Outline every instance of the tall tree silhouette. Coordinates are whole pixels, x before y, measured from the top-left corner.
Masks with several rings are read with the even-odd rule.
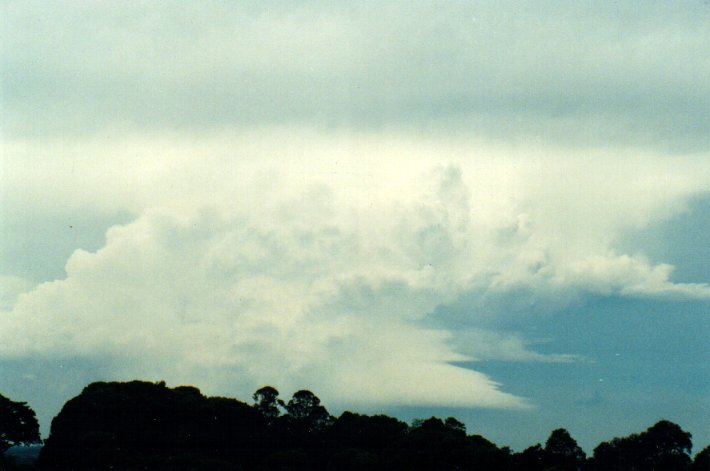
[[[553,431],[546,442],[545,449],[545,460],[549,468],[553,470],[566,471],[574,471],[581,470],[585,463],[586,459],[586,455],[566,429],[561,428]]]
[[[691,469],[694,471],[710,471],[710,445],[708,445],[695,456]]]
[[[305,426],[309,432],[322,431],[333,423],[333,419],[324,406],[320,405],[320,399],[310,391],[306,390],[299,390],[294,394],[285,407],[290,419]]]
[[[493,471],[507,469],[509,462],[508,451],[499,449],[496,445],[478,435],[467,436],[460,422],[456,419],[450,418],[445,421],[435,417],[431,417],[427,419],[419,419],[415,420],[404,441],[400,454],[395,461],[396,469],[405,470],[440,471],[451,470],[470,470],[483,469]]]
[[[40,442],[39,426],[34,412],[26,403],[13,401],[6,397],[0,394],[0,458],[7,449],[15,445],[36,443]]]
[[[687,468],[691,463],[690,453],[692,448],[692,437],[690,433],[685,431],[678,425],[666,420],[661,420],[646,431],[641,436],[642,453],[646,464],[650,469],[654,469],[659,471],[666,470],[682,470]]]
[[[666,420],[662,420],[640,434],[634,434],[602,443],[595,448],[591,464],[592,469],[607,471],[638,469],[652,469],[656,471],[683,471],[689,468],[691,463],[690,452],[692,448],[692,439],[691,434],[682,430],[680,426]]]
[[[271,386],[264,386],[256,391],[253,395],[253,398],[255,402],[255,408],[267,419],[268,423],[273,423],[276,418],[281,414],[279,407],[285,407],[284,402],[279,397],[279,391],[275,388]]]

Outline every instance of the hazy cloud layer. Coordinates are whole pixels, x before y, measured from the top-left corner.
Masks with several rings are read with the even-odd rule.
[[[103,358],[117,376],[163,378],[173,383],[193,382],[213,391],[247,394],[264,383],[274,384],[286,390],[307,386],[341,403],[433,404],[458,406],[525,407],[525,400],[506,394],[487,376],[451,363],[480,358],[528,361],[573,361],[574,356],[537,354],[518,335],[474,329],[456,337],[446,323],[434,328],[428,320],[438,306],[454,302],[474,289],[495,297],[523,288],[562,304],[584,293],[647,297],[710,298],[710,285],[672,282],[672,267],[637,253],[617,253],[613,246],[620,235],[681,212],[692,197],[709,192],[710,171],[703,158],[586,150],[571,155],[565,148],[504,146],[478,140],[430,139],[405,135],[361,133],[325,133],[304,128],[283,128],[209,135],[197,140],[173,135],[33,142],[15,139],[6,146],[5,211],[29,213],[38,204],[46,211],[98,214],[124,211],[137,215],[132,222],[110,228],[104,246],[95,252],[76,250],[66,263],[66,278],[44,283],[20,295],[0,317],[0,355],[6,358],[51,355],[56,358]],[[481,313],[473,309],[461,322],[474,328]],[[22,280],[13,279],[14,292],[22,291]]]
[[[328,127],[446,129],[510,139],[531,139],[560,142],[650,146],[679,151],[709,149],[710,63],[708,55],[710,8],[706,2],[509,2],[306,2],[296,6],[288,2],[160,2],[98,2],[3,2],[2,57],[4,132],[11,135],[88,134],[113,126],[134,129],[178,129],[188,132],[239,125],[299,123]]]

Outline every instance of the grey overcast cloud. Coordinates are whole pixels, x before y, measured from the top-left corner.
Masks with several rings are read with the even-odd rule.
[[[398,2],[143,2],[0,1],[1,5],[0,280],[0,392],[29,402],[38,414],[45,434],[62,404],[93,380],[143,379],[198,386],[207,393],[249,398],[256,388],[270,383],[286,394],[304,387],[316,392],[331,411],[387,412],[406,419],[454,412],[474,432],[519,449],[543,440],[554,427],[566,426],[588,452],[599,441],[644,429],[663,416],[693,432],[697,451],[710,441],[710,246],[710,4],[704,1],[547,2]]]

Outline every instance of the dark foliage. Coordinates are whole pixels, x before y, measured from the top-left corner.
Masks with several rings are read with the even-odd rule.
[[[548,469],[559,471],[575,471],[583,469],[586,459],[586,455],[582,449],[578,446],[576,441],[572,438],[567,430],[563,429],[556,429],[551,434],[546,443],[545,450],[545,459]]]
[[[615,438],[609,442],[604,442],[595,448],[593,457],[590,461],[591,469],[596,470],[623,471],[630,470],[681,471],[688,470],[691,464],[690,452],[692,448],[691,434],[682,430],[678,425],[662,419],[644,432],[621,438]]]
[[[696,455],[691,468],[692,471],[710,471],[710,444]]]
[[[39,426],[33,410],[25,402],[15,402],[0,394],[0,458],[8,448],[17,445],[37,443],[40,442]]]
[[[330,437],[336,448],[352,448],[362,450],[375,454],[379,454],[401,444],[408,430],[407,424],[396,419],[384,415],[368,416],[345,411],[334,423],[330,432]]]
[[[40,456],[40,466],[46,469],[74,469],[78,470],[101,469],[163,469],[225,469],[226,464],[234,463],[243,466],[250,466],[255,458],[255,453],[265,436],[266,426],[264,418],[253,408],[237,400],[217,397],[212,398],[204,397],[196,387],[167,388],[164,383],[151,383],[135,381],[127,383],[94,383],[86,387],[80,395],[67,402],[57,417],[53,420],[50,435]]]
[[[300,390],[295,393],[285,407],[287,412],[286,418],[291,425],[296,428],[301,429],[300,431],[308,434],[325,431],[333,422],[333,418],[328,412],[325,407],[320,404],[320,399],[310,391],[306,390]]]
[[[405,436],[396,461],[394,468],[404,470],[475,470],[479,469],[494,470],[500,470],[509,469],[509,449],[500,449],[493,443],[478,435],[467,436],[460,422],[451,418],[444,421],[434,417],[423,420],[416,420]]]
[[[545,469],[547,460],[545,451],[540,444],[536,444],[527,448],[513,457],[513,469],[523,471],[541,471]]]
[[[417,419],[410,426],[394,418],[381,415],[370,416],[346,412],[335,418],[328,413],[318,397],[307,389],[299,391],[286,403],[280,399],[278,390],[267,385],[254,393],[254,404],[250,406],[234,399],[203,396],[198,389],[188,386],[169,388],[163,383],[135,382],[125,383],[95,383],[87,386],[81,394],[68,402],[52,423],[51,433],[41,454],[39,464],[43,469],[60,471],[117,470],[269,471],[274,470],[412,471],[477,470],[503,471],[660,470],[707,470],[710,459],[710,448],[698,453],[694,463],[690,460],[691,436],[672,422],[661,421],[642,433],[601,443],[595,450],[594,457],[589,460],[566,429],[553,430],[544,446],[538,444],[516,454],[506,447],[501,448],[479,435],[467,435],[465,425],[453,417]]]
[[[278,398],[279,394],[278,390],[270,386],[264,386],[258,390],[252,395],[255,402],[254,407],[262,414],[269,424],[273,423],[280,415],[280,408],[286,407],[285,406],[284,402]]]

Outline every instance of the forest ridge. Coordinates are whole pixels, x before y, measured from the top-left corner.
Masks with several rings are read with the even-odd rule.
[[[506,447],[500,447],[480,435],[468,435],[464,424],[454,417],[417,419],[410,425],[386,415],[367,416],[346,411],[336,418],[329,413],[315,394],[307,390],[296,391],[288,402],[281,399],[278,390],[268,385],[254,392],[252,405],[232,398],[205,396],[194,386],[167,387],[164,382],[92,382],[77,396],[67,402],[52,422],[50,433],[35,463],[20,465],[7,456],[3,461],[4,469],[78,470],[175,470],[179,471],[272,470],[508,470],[594,470],[710,471],[710,445],[691,459],[692,436],[676,424],[663,419],[642,432],[600,443],[589,458],[564,428],[553,430],[544,445],[537,444],[517,453]],[[0,455],[14,445],[40,443],[39,428],[34,413],[25,403],[15,402],[0,395]]]

